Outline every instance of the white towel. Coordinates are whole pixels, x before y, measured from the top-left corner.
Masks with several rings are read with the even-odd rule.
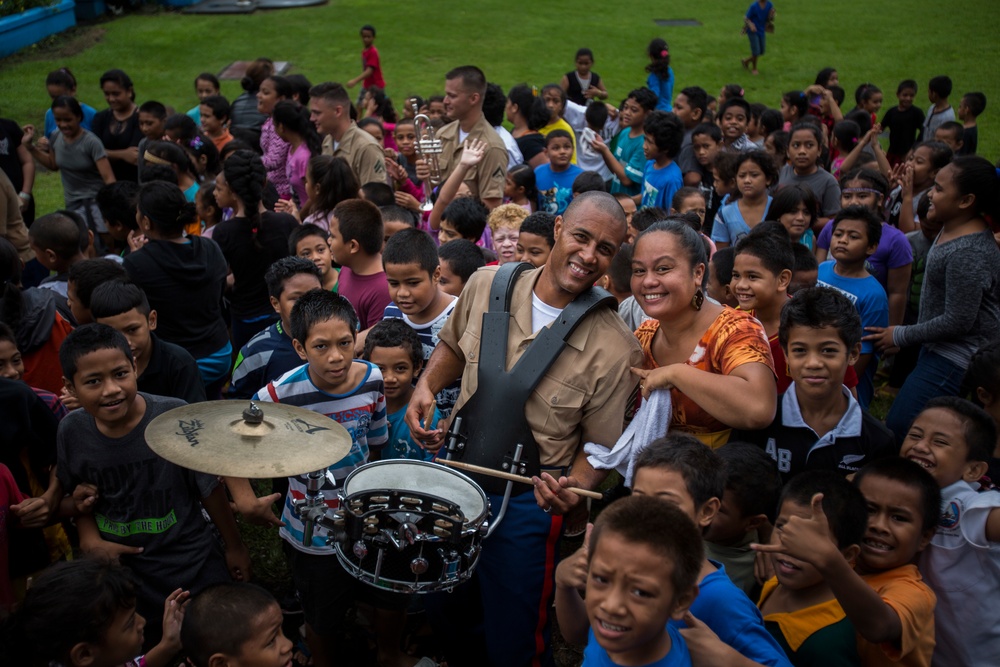
[[[643,402],[627,428],[612,449],[597,443],[585,443],[584,449],[590,463],[594,469],[615,469],[624,476],[626,486],[631,488],[634,475],[634,463],[640,452],[651,442],[666,435],[671,417],[671,398],[670,391],[666,389],[658,389],[652,391],[648,399]]]

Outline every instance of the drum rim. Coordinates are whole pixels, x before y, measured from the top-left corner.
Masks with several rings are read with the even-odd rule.
[[[387,459],[367,463],[355,469],[345,478],[341,485],[341,491],[346,499],[353,495],[349,490],[350,481],[360,473],[379,467],[393,465],[425,467],[440,472],[444,472],[468,484],[478,495],[482,501],[482,510],[476,517],[467,517],[466,525],[474,525],[486,520],[490,512],[490,503],[485,491],[470,477],[458,471],[438,463],[408,459]],[[444,499],[450,502],[455,502],[449,499]]]

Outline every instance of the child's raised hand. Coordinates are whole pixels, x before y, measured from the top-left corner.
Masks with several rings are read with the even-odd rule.
[[[80,407],[80,404],[77,398],[64,387],[61,392],[59,398],[67,410],[71,411]]]
[[[128,232],[127,241],[132,252],[138,251],[148,243],[149,239],[143,234],[139,233],[135,230]]]
[[[407,174],[405,168],[402,167],[395,158],[395,156],[390,157],[387,154],[384,161],[387,171],[394,181],[401,182],[407,178]]]
[[[900,184],[902,188],[902,192],[901,193],[903,198],[912,198],[913,192],[913,168],[912,164],[906,164],[903,170]]]
[[[402,207],[410,210],[419,211],[420,209],[420,202],[412,195],[406,192],[400,191],[396,191],[394,194],[396,204]]]
[[[36,132],[35,126],[32,124],[27,124],[21,127],[23,134],[21,144],[27,146],[31,144],[34,139]]]
[[[430,177],[431,171],[429,166],[424,158],[418,158],[415,162],[415,169],[417,177],[421,182],[426,180]]]
[[[275,212],[288,214],[293,216],[297,220],[301,222],[301,217],[299,208],[292,199],[279,199],[275,204]]]
[[[460,160],[460,164],[465,167],[471,167],[477,165],[484,157],[487,146],[486,142],[476,139],[469,138],[465,142]]]
[[[180,632],[184,616],[185,608],[191,592],[178,588],[167,597],[164,606],[164,611],[162,625],[162,637],[160,645],[173,649],[175,653],[181,650]]]
[[[585,591],[588,573],[588,552],[591,532],[593,528],[593,523],[587,523],[583,546],[567,558],[563,559],[557,567],[555,574],[556,586],[565,589],[574,589],[581,592]]]
[[[774,529],[779,538],[777,543],[765,544],[752,544],[751,548],[757,552],[782,554],[812,564],[822,570],[825,562],[832,558],[842,558],[822,507],[823,493],[817,493],[812,496],[808,517],[792,516],[781,526]]]

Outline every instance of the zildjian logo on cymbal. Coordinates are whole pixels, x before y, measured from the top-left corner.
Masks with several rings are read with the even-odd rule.
[[[192,447],[200,444],[197,435],[201,430],[205,428],[204,423],[198,419],[194,419],[189,421],[178,420],[178,426],[180,430],[176,435],[183,435]]]

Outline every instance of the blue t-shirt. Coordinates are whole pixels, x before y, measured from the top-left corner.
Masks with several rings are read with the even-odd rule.
[[[820,264],[818,271],[818,284],[834,288],[843,293],[858,309],[863,327],[888,327],[888,303],[886,293],[877,279],[873,276],[869,275],[863,278],[848,278],[836,274],[834,270],[835,260],[829,260]],[[871,353],[875,351],[873,343],[869,341],[862,341],[861,354]]]
[[[584,172],[581,168],[572,164],[566,169],[560,172],[553,171],[550,164],[544,164],[535,168],[536,183],[539,194],[539,211],[545,212],[555,215],[560,215],[565,211],[572,199],[572,186],[577,176]]]
[[[657,170],[654,159],[646,162],[644,174],[641,207],[654,206],[659,207],[666,211],[670,210],[674,194],[683,186],[683,175],[680,168],[674,160],[666,166]]]
[[[92,121],[97,112],[94,108],[80,101],[80,105],[83,112],[83,119],[80,126],[85,130],[92,131]],[[44,126],[45,136],[48,137],[58,129],[54,119],[54,115],[51,108],[45,111],[44,122]]]
[[[674,82],[674,74],[672,68],[668,68],[668,75],[666,80],[655,73],[650,73],[647,79],[647,87],[658,95],[656,110],[672,112],[672,105]]]
[[[707,625],[725,643],[752,661],[772,667],[791,667],[789,660],[780,646],[765,626],[761,613],[747,595],[732,582],[721,563],[709,560],[718,570],[703,578],[699,585],[698,595],[690,608],[692,615]],[[683,627],[682,622],[670,621],[669,626]]]
[[[408,317],[393,303],[385,308],[383,314],[383,320],[392,318],[401,319],[412,329],[416,332],[422,343],[424,363],[428,362],[434,350],[440,341],[439,335],[458,300],[454,298],[433,321],[421,324],[415,323]],[[437,407],[442,418],[449,416],[456,403],[461,392],[461,380],[460,378],[439,392],[436,396]]]
[[[423,461],[430,461],[434,458],[434,454],[426,450],[413,440],[409,429],[404,419],[407,405],[395,412],[387,414],[388,428],[388,441],[382,453],[382,459],[405,459]],[[434,416],[430,428],[435,428],[441,416],[440,411],[435,408]]]
[[[668,624],[666,628],[671,640],[671,648],[667,655],[657,661],[645,667],[691,667],[692,663],[686,643],[678,630]],[[619,667],[610,658],[606,652],[597,642],[592,629],[588,633],[588,641],[584,651],[582,667]]]
[[[624,186],[616,175],[612,177],[611,194],[625,193],[631,196],[639,194],[641,190],[646,158],[643,150],[644,134],[640,133],[636,138],[629,137],[630,128],[625,128],[618,133],[612,142],[611,149],[613,155],[618,162],[622,164],[627,177],[634,183],[629,186]]]
[[[876,278],[871,275],[861,278],[849,278],[837,275],[834,269],[836,261],[830,260],[820,264],[818,271],[818,284],[836,289],[845,295],[856,307],[860,315],[862,327],[888,327],[888,302],[885,290]],[[861,354],[876,354],[875,359],[868,363],[857,387],[859,401],[863,408],[867,408],[874,391],[874,378],[878,367],[876,351],[872,342],[862,341]]]
[[[760,34],[764,33],[768,17],[774,8],[772,3],[769,0],[762,8],[758,2],[753,2],[748,9],[746,16],[755,26]]]
[[[737,241],[751,231],[751,226],[744,220],[737,201],[722,206],[716,215],[712,231],[711,238],[715,243],[724,242],[734,246]],[[762,219],[766,219],[773,198],[769,194]]]

